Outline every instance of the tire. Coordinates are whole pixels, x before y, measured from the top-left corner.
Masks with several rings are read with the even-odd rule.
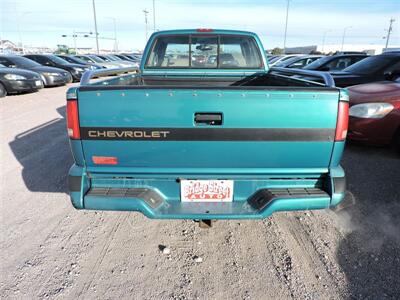
[[[396,133],[394,139],[394,145],[398,153],[400,154],[400,128],[399,128]]]
[[[43,88],[46,87],[46,82],[47,84],[46,79],[42,74],[40,75],[43,86]]]
[[[7,95],[7,91],[3,84],[1,82],[0,85],[0,98],[8,96]]]

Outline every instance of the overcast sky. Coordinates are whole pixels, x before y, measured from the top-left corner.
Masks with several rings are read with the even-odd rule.
[[[346,42],[356,44],[383,44],[390,17],[397,19],[392,32],[391,44],[400,44],[400,0],[290,0],[287,46],[296,46],[321,44],[324,32],[328,31],[326,35],[326,44],[340,44],[344,27],[353,26],[347,30]],[[202,27],[228,29],[239,29],[253,31],[259,34],[266,48],[282,47],[286,12],[286,0],[211,1],[207,0],[155,0],[156,10],[156,30],[184,28],[197,28]],[[73,30],[85,32],[94,30],[92,0],[0,0],[0,39],[8,39],[17,43],[21,41],[26,45],[55,47],[58,43],[73,46],[72,38],[60,37],[64,34],[71,35]],[[96,0],[97,18],[99,35],[103,37],[114,37],[112,17],[116,19],[119,47],[127,50],[143,48],[145,41],[144,9],[148,9],[149,35],[153,29],[153,0]],[[93,38],[78,38],[78,47],[90,47],[96,45]],[[100,39],[100,48],[110,50],[113,46],[113,41]]]

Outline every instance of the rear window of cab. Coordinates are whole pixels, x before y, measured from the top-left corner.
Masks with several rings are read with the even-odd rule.
[[[155,39],[152,45],[145,67],[147,69],[158,69],[162,68],[169,69],[197,69],[255,69],[262,68],[263,64],[259,48],[254,38],[249,36],[239,35],[177,35],[175,36],[161,36]]]

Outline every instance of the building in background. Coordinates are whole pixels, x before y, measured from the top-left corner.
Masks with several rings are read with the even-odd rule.
[[[317,51],[323,52],[327,54],[328,53],[334,53],[337,51],[355,51],[364,52],[371,55],[377,55],[383,53],[385,50],[385,45],[383,44],[345,44],[344,43],[343,48],[341,44],[327,44],[322,47],[322,45],[318,45],[317,47]],[[394,45],[387,49],[389,51],[392,49],[396,49],[400,48],[400,45]]]
[[[9,40],[1,40],[0,38],[0,53],[5,54],[10,54],[21,53],[22,55],[23,49],[20,47],[19,47],[14,43]]]
[[[385,50],[385,44],[343,44],[343,48],[341,44],[326,44],[324,45],[316,45],[293,47],[287,47],[285,51],[286,54],[314,54],[318,53],[327,54],[332,54],[336,52],[347,51],[365,52],[370,55],[375,55],[380,54],[386,51],[400,51],[400,45],[394,45]]]

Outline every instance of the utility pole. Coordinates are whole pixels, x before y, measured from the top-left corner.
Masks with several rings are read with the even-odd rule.
[[[390,20],[390,23],[387,36],[386,39],[385,51],[386,50],[387,50],[389,43],[390,35],[393,29],[392,26],[395,21],[394,17],[393,19],[392,17]]]
[[[153,0],[153,32],[157,31],[156,30],[155,11],[155,0]]]
[[[287,0],[286,18],[285,28],[284,39],[283,49],[283,53],[286,53],[286,44],[287,32],[288,22],[289,8],[290,0]]]
[[[345,37],[347,29],[353,28],[351,27],[353,26],[348,26],[344,28],[343,31],[342,40],[341,47],[341,51],[343,51]]]
[[[99,54],[99,46],[98,35],[97,24],[97,20],[95,4],[95,0],[92,0],[93,11],[94,17],[95,33],[96,44],[97,54]]]
[[[144,8],[143,12],[145,16],[145,29],[146,41],[147,43],[148,37],[148,21],[147,16],[149,12],[145,9]]]

